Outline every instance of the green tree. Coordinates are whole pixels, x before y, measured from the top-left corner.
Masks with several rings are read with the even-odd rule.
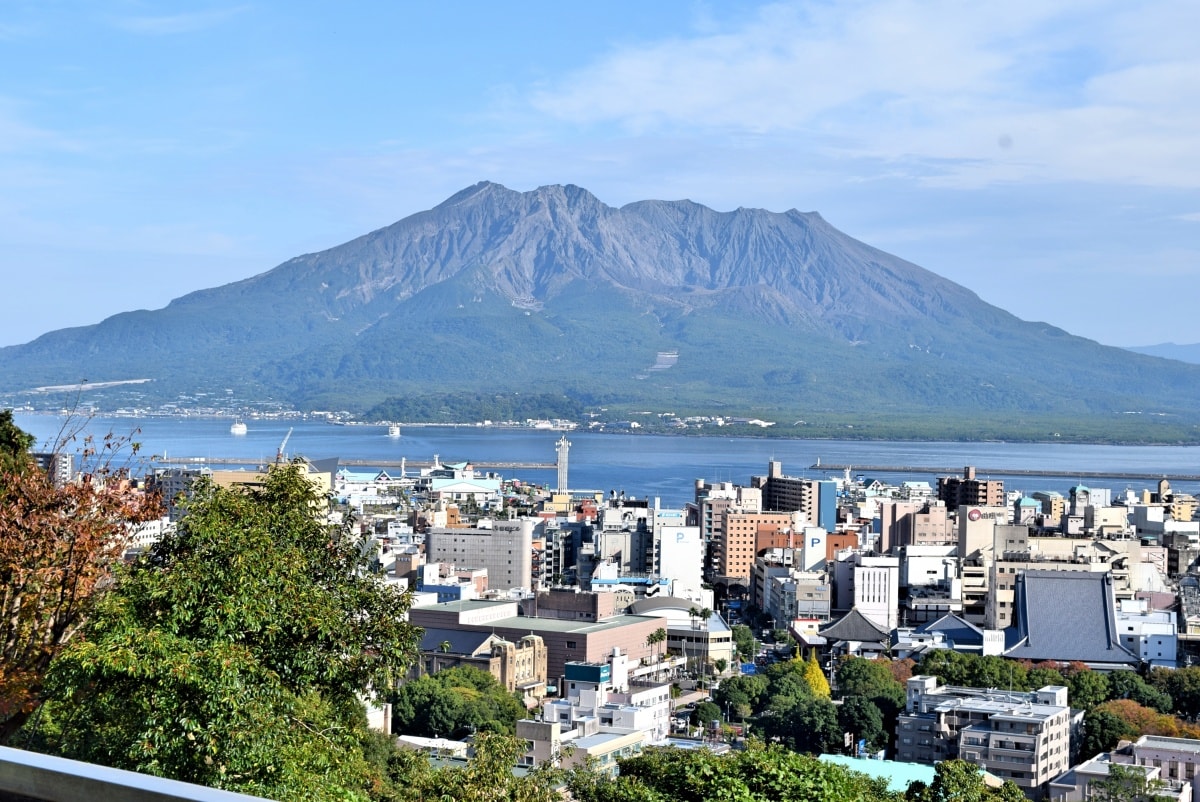
[[[29,466],[29,452],[34,443],[34,437],[20,429],[15,423],[11,409],[0,410],[0,472],[8,473],[13,472],[24,472]]]
[[[715,720],[723,720],[722,711],[721,707],[712,702],[705,701],[698,704],[692,712],[691,723],[694,726],[701,726],[706,728]]]
[[[1130,699],[1145,707],[1149,707],[1164,713],[1172,713],[1173,703],[1170,695],[1152,686],[1135,673],[1131,671],[1118,671],[1111,673],[1108,677],[1108,699]]]
[[[708,751],[652,747],[637,756],[619,761],[620,773],[615,779],[597,780],[594,773],[572,772],[567,784],[572,796],[581,802],[707,802],[714,799],[732,802],[779,802],[783,800],[820,800],[824,802],[878,802],[895,799],[882,785],[856,772],[778,747],[751,743],[748,748],[719,756]]]
[[[1007,780],[999,789],[990,789],[983,780],[982,771],[978,766],[968,762],[956,759],[943,761],[936,765],[934,781],[927,788],[912,788],[907,796],[915,802],[1020,802],[1026,798],[1018,786]]]
[[[517,721],[528,713],[518,696],[508,691],[490,673],[471,666],[457,666],[405,683],[393,696],[393,731],[420,736],[462,737],[477,730],[512,735]]]
[[[740,624],[735,625],[731,628],[733,640],[738,654],[741,659],[746,660],[753,659],[756,655],[756,641],[749,626]]]
[[[1075,673],[1068,678],[1069,696],[1072,706],[1081,709],[1088,710],[1105,701],[1109,698],[1110,686],[1109,681],[1099,672],[1088,670],[1082,670]]]
[[[1160,780],[1149,780],[1144,766],[1127,766],[1113,763],[1108,765],[1108,774],[1104,779],[1091,782],[1090,786],[1091,798],[1097,802],[1161,802],[1166,802],[1171,798],[1158,793],[1166,785]]]
[[[410,598],[368,574],[351,522],[335,526],[326,523],[327,504],[295,465],[272,469],[259,489],[223,489],[201,481],[178,529],[134,564],[98,608],[84,635],[59,656],[48,680],[53,696],[51,746],[67,757],[281,799],[357,799],[382,782],[364,756],[365,718],[360,696],[386,691],[416,655],[417,630],[402,619]]]
[[[396,798],[418,802],[426,800],[455,800],[459,802],[558,802],[562,798],[557,786],[561,779],[561,773],[550,767],[542,766],[523,776],[514,775],[513,768],[525,750],[524,741],[493,733],[482,733],[474,742],[474,753],[465,766],[429,769],[427,759],[422,755],[415,761],[402,759],[393,761],[392,777]]]
[[[1080,746],[1080,759],[1087,759],[1103,752],[1111,751],[1123,739],[1136,737],[1138,733],[1123,719],[1113,713],[1103,710],[1089,710],[1085,715],[1083,725],[1083,737]]]
[[[646,645],[652,649],[666,643],[668,639],[668,634],[665,628],[660,627],[646,637]],[[656,656],[661,660],[661,651],[655,648]]]
[[[767,699],[768,679],[761,675],[738,675],[724,680],[720,687],[713,692],[713,700],[718,706],[723,708],[728,705],[731,713],[740,719],[744,719],[759,711]]]
[[[885,730],[894,732],[897,719],[906,702],[905,686],[894,678],[888,661],[872,660],[855,657],[842,662],[837,671],[837,687],[842,698],[862,697],[871,701],[880,711],[883,716]]]
[[[1158,668],[1152,670],[1150,676],[1151,684],[1171,697],[1173,704],[1173,712],[1180,716],[1193,719],[1200,715],[1200,666],[1196,667],[1186,667],[1173,670]]]
[[[837,707],[827,699],[809,697],[797,700],[789,707],[780,709],[772,707],[758,719],[759,727],[767,739],[777,740],[792,750],[815,754],[840,749],[844,736],[838,720]]]
[[[845,700],[838,709],[839,724],[843,732],[850,732],[855,739],[865,739],[871,751],[887,747],[887,734],[884,728],[883,717],[878,707],[871,700],[861,697],[852,697]]]
[[[35,464],[26,450],[34,440],[14,425],[10,411],[0,412],[0,743],[8,743],[45,699],[44,678],[54,658],[74,638],[105,591],[112,586],[112,572],[118,566],[126,544],[128,525],[153,519],[162,513],[159,499],[132,488],[115,461],[137,452],[125,439],[108,436],[99,443],[85,439],[82,456],[90,462],[89,478],[59,486]]]

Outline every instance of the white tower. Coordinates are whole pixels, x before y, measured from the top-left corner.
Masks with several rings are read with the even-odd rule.
[[[571,443],[569,443],[564,434],[556,444],[557,460],[557,483],[556,492],[562,494],[568,493],[568,454]]]

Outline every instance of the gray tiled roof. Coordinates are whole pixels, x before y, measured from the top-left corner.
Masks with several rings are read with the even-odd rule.
[[[978,646],[983,644],[983,633],[978,628],[954,613],[949,613],[933,621],[922,625],[914,631],[923,634],[936,632],[941,633],[950,641],[956,645],[971,645]]]
[[[853,608],[844,617],[820,631],[820,635],[830,641],[848,641],[868,643],[873,642],[886,643],[890,642],[890,633],[865,617],[857,608]]]
[[[1137,658],[1120,644],[1116,621],[1116,610],[1111,573],[1038,570],[1027,570],[1017,576],[1015,600],[1017,644],[1005,652],[1005,656],[1020,659],[1038,660],[1081,661],[1086,663],[1137,664]]]

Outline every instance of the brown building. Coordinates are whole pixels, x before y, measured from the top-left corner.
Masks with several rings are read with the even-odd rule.
[[[724,528],[712,543],[712,554],[717,576],[732,577],[748,581],[752,575],[755,558],[762,550],[772,548],[790,548],[802,545],[801,533],[792,514],[783,512],[725,512]]]
[[[410,677],[414,678],[458,666],[468,665],[489,673],[510,692],[521,692],[528,706],[536,705],[545,695],[547,680],[547,652],[542,638],[531,634],[514,641],[489,633],[431,628],[426,628],[420,647],[421,658],[411,668]]]
[[[979,506],[996,507],[1004,505],[1004,489],[1002,480],[978,480],[974,466],[966,466],[963,477],[938,477],[937,482],[937,497],[946,504],[948,509],[955,510],[961,506]]]
[[[409,611],[409,622],[422,628],[493,633],[513,643],[530,634],[541,637],[546,647],[548,676],[552,682],[564,676],[566,662],[604,662],[611,656],[613,648],[619,648],[633,662],[658,659],[658,651],[646,639],[663,626],[661,617],[633,615],[614,616],[598,621],[545,618],[519,615],[519,602],[474,600],[453,602],[413,608]]]

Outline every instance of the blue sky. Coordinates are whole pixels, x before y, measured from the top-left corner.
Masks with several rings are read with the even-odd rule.
[[[850,2],[652,2],[561,3],[69,2],[7,0],[0,8],[0,258],[7,287],[0,346],[26,342],[51,329],[90,324],[123,310],[159,308],[184,293],[253,276],[299,254],[328,248],[433,205],[480,179],[527,191],[543,184],[575,183],[614,207],[642,198],[690,199],[718,209],[814,210],[851,235],[952,279],[1014,314],[1114,345],[1200,342],[1200,134],[1200,3],[1187,0],[1139,3],[1072,0],[991,3],[885,0]]]

